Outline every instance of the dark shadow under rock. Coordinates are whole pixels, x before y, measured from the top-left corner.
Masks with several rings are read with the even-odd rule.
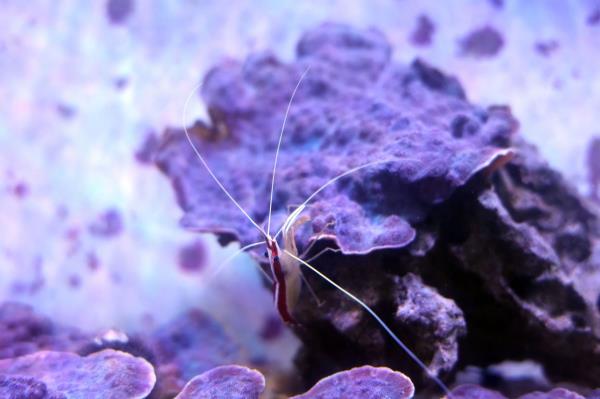
[[[194,377],[217,366],[240,362],[242,356],[240,347],[216,321],[200,310],[191,310],[155,331],[151,336],[146,338],[155,354],[158,383],[153,397],[159,398],[173,396],[180,392],[184,385]]]
[[[598,312],[593,303],[600,293],[598,270],[598,259],[590,255],[597,251],[599,232],[597,218],[577,195],[556,172],[550,169],[528,145],[518,142],[519,156],[495,177],[493,187],[470,200],[468,222],[471,233],[463,244],[450,246],[450,252],[456,257],[455,264],[474,276],[488,299],[487,307],[482,300],[472,303],[477,298],[465,298],[460,305],[472,327],[469,331],[470,335],[463,346],[463,361],[481,364],[509,359],[533,359],[543,364],[550,378],[573,381],[591,385],[597,384],[600,373],[600,349]],[[492,324],[498,327],[487,329],[481,327]]]
[[[18,303],[6,302],[0,305],[0,359],[16,357],[32,353],[41,350],[70,351],[75,351],[82,345],[89,342],[89,337],[73,328],[58,326],[48,318],[35,313],[30,306]]]

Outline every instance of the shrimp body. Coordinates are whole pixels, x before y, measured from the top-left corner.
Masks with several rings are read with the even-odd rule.
[[[267,236],[265,242],[268,249],[269,261],[274,282],[274,298],[276,307],[283,321],[289,324],[298,324],[295,320],[292,315],[293,310],[298,302],[301,289],[301,282],[302,274],[300,264],[294,257],[298,257],[298,251],[295,240],[295,230],[302,224],[306,223],[309,219],[307,215],[294,221],[286,226],[283,231],[284,251],[281,250],[276,240]]]
[[[268,249],[269,261],[274,283],[274,299],[276,308],[282,319],[286,324],[296,325],[298,324],[291,314],[289,298],[290,289],[288,287],[288,281],[292,282],[289,277],[290,273],[286,276],[286,270],[283,265],[282,260],[281,251],[276,241],[268,238],[266,240],[266,245]]]

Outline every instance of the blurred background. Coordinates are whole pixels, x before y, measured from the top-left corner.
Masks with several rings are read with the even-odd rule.
[[[295,344],[292,336],[281,329],[268,292],[262,287],[256,271],[247,257],[240,257],[215,279],[207,280],[210,271],[235,250],[235,245],[222,249],[213,238],[183,231],[177,223],[181,215],[169,182],[152,163],[152,148],[166,126],[181,126],[184,100],[210,67],[226,58],[242,59],[251,52],[269,50],[284,60],[293,60],[295,44],[303,31],[325,21],[343,22],[361,27],[375,26],[386,35],[395,48],[394,59],[407,64],[418,56],[460,79],[471,102],[481,105],[508,104],[521,123],[521,135],[538,146],[545,158],[581,192],[592,198],[593,179],[600,179],[600,144],[591,144],[600,134],[600,0],[451,0],[372,0],[299,2],[268,0],[178,0],[21,1],[0,0],[0,300],[24,301],[55,320],[90,332],[114,326],[132,332],[151,328],[194,306],[205,309],[261,357],[265,348],[257,336],[279,331],[269,345],[292,354]],[[187,123],[205,114],[199,98],[188,108]]]

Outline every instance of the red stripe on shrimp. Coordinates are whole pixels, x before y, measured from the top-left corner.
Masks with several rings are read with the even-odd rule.
[[[274,297],[275,305],[283,321],[288,324],[297,325],[297,322],[290,313],[287,301],[287,293],[285,277],[281,264],[279,256],[279,251],[277,245],[274,241],[267,240],[266,244],[271,253],[270,262],[271,269],[274,280]]]

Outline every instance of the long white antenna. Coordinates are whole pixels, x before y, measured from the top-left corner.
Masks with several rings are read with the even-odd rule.
[[[281,145],[285,127],[290,109],[295,95],[302,81],[311,68],[308,66],[301,76],[298,82],[295,87],[288,103],[284,118],[279,136],[279,138],[275,156],[274,164],[272,174],[272,178],[270,192],[269,207],[267,227],[267,233],[270,234],[270,230],[274,189],[276,169],[277,165],[280,148]]]
[[[248,219],[266,238],[267,234],[262,227],[257,224],[234,198],[222,184],[210,168],[207,163],[194,144],[188,132],[186,125],[186,117],[188,104],[192,97],[200,87],[202,87],[203,83],[200,83],[193,89],[187,98],[184,105],[182,119],[184,132],[187,139],[192,148],[203,165],[207,171],[220,188],[227,196]]]
[[[285,249],[283,249],[287,254],[311,270],[343,293],[348,297],[358,304],[368,312],[387,333],[407,354],[410,358],[420,366],[426,373],[444,392],[448,398],[453,398],[449,389],[437,376],[432,374],[428,368],[412,350],[399,338],[396,335],[387,325],[368,305],[348,291],[336,283],[320,271],[305,261]]]
[[[259,241],[242,247],[235,252],[229,256],[216,267],[209,275],[207,279],[206,278],[207,283],[213,280],[231,261],[244,252],[249,249],[264,244],[264,241]],[[272,281],[272,277],[264,273],[264,271],[257,262],[251,262],[258,267],[261,272],[266,275],[268,279]]]
[[[379,160],[360,165],[356,167],[350,169],[344,172],[329,180],[313,193],[299,206],[291,213],[283,224],[282,229],[281,227],[272,239],[276,239],[283,230],[285,226],[289,225],[304,209],[309,202],[324,189],[336,182],[340,179],[346,176],[368,167],[380,164],[383,164],[393,162],[390,160]]]

